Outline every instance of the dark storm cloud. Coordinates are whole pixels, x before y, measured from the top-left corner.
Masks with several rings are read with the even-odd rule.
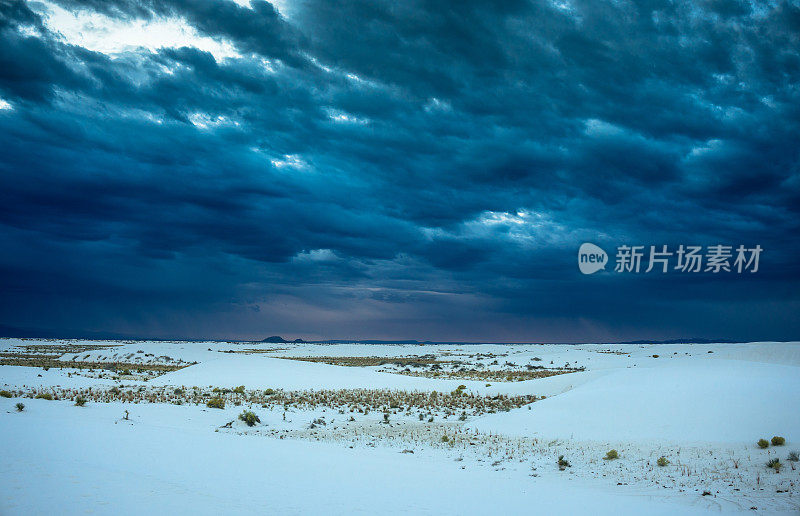
[[[254,336],[281,331],[308,336],[553,340],[696,335],[786,339],[797,335],[798,242],[800,98],[800,9],[790,3],[704,2],[460,2],[448,6],[437,2],[309,1],[288,5],[286,14],[265,1],[243,6],[227,1],[128,1],[56,0],[68,12],[102,14],[118,22],[180,18],[202,35],[231,43],[241,56],[223,59],[193,47],[128,50],[110,57],[56,33],[46,14],[53,4],[16,1],[0,5],[0,98],[11,107],[0,111],[0,231],[6,252],[0,265],[0,323],[15,326],[198,336]],[[591,240],[609,249],[621,244],[761,244],[766,250],[758,277],[581,277],[574,264],[577,246]]]

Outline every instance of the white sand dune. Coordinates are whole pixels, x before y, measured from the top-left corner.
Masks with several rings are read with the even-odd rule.
[[[220,386],[234,386],[243,385],[251,389],[279,388],[287,390],[326,389],[380,388],[427,391],[435,390],[442,391],[454,389],[465,382],[454,380],[438,380],[378,372],[373,370],[357,367],[335,366],[324,364],[266,357],[258,355],[218,354],[217,356],[199,364],[162,376],[151,381],[151,385]],[[477,388],[480,382],[468,382]]]
[[[5,449],[0,466],[0,512],[5,515],[56,514],[170,514],[181,515],[256,514],[420,514],[443,515],[488,514],[583,514],[604,515],[633,514],[715,514],[706,507],[694,507],[684,502],[654,497],[649,492],[631,493],[563,478],[533,479],[526,475],[504,476],[484,467],[461,469],[434,456],[400,454],[396,449],[348,448],[328,444],[213,433],[209,424],[218,413],[195,413],[181,424],[165,426],[158,406],[137,406],[135,423],[117,421],[123,410],[118,404],[96,405],[81,410],[68,405],[31,399],[26,415],[7,414],[0,418],[0,436],[16,445]],[[5,409],[9,400],[0,400],[0,408]]]
[[[281,345],[282,351],[265,344],[233,343],[130,342],[118,347],[79,353],[82,360],[119,361],[120,357],[145,363],[198,362],[188,367],[150,379],[115,378],[109,371],[0,366],[0,388],[15,391],[46,387],[147,389],[151,386],[274,388],[289,390],[365,388],[448,392],[463,384],[474,394],[533,394],[548,397],[519,409],[463,419],[443,407],[430,421],[422,408],[391,410],[385,406],[351,414],[332,407],[271,407],[256,403],[231,403],[223,410],[210,409],[203,403],[91,403],[78,408],[68,399],[53,401],[24,398],[25,411],[14,410],[19,397],[0,398],[0,432],[6,444],[0,466],[0,514],[130,514],[143,512],[185,514],[336,514],[371,513],[490,514],[716,514],[743,513],[796,514],[800,468],[786,460],[800,441],[800,343],[750,343],[746,344],[446,346]],[[504,367],[586,367],[586,371],[521,382],[485,382],[408,376],[359,367],[349,367],[282,359],[263,354],[221,353],[254,347],[293,356],[416,356],[429,354],[484,370],[502,371]],[[263,424],[253,434],[243,425],[224,429],[244,408],[260,413]],[[787,445],[757,449],[756,439],[785,436]],[[779,474],[765,467],[771,457],[786,463]],[[620,449],[620,460],[604,461],[602,456],[612,447]],[[561,472],[555,461],[563,453],[573,465]],[[463,439],[454,447],[440,437],[455,432]],[[0,341],[0,351],[24,344],[17,340]],[[663,454],[671,463],[659,469],[654,462]],[[328,423],[314,430],[309,423],[324,417]],[[385,409],[391,412],[391,425],[380,423]],[[133,421],[119,421],[127,409]],[[414,447],[415,454],[400,454],[405,447]]]
[[[598,440],[648,440],[728,442],[753,442],[759,438],[781,435],[795,442],[800,440],[800,367],[741,361],[720,360],[684,361],[659,367],[621,369],[599,376],[565,393],[533,404],[530,411],[524,408],[507,413],[487,415],[469,425],[477,430],[519,435]]]

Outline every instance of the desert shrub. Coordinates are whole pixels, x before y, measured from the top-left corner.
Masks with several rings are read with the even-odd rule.
[[[561,471],[565,470],[566,468],[571,467],[571,465],[568,460],[565,459],[563,455],[558,456],[557,464],[558,466]]]
[[[51,401],[53,400],[53,396],[49,393],[43,393],[36,395],[35,399],[42,399],[46,400]]]
[[[441,438],[441,442],[447,443],[448,441],[449,443],[449,439],[447,435],[443,435]]]
[[[466,385],[461,384],[453,392],[452,390],[452,395],[457,396],[462,395],[467,388]]]
[[[758,447],[763,449],[767,448],[769,446],[769,442],[765,439],[761,438],[763,439],[759,439],[759,440],[757,443]]]
[[[4,390],[0,390],[0,397],[8,398],[12,398],[14,396],[8,391]]]
[[[256,423],[260,423],[260,419],[254,412],[250,411],[244,411],[238,416],[239,420],[244,422],[250,427],[254,426]]]
[[[244,394],[245,392],[245,388],[244,384],[233,389],[233,392],[239,394]]]
[[[207,407],[211,408],[224,409],[225,407],[225,402],[222,398],[218,397],[214,397],[216,398],[211,398],[207,403]]]
[[[82,396],[78,396],[75,400],[75,405],[78,406],[82,407],[86,404],[87,400],[86,398]]]
[[[25,406],[23,403],[17,403],[15,406],[18,412],[20,412],[24,410]]]
[[[270,388],[267,388],[264,392],[265,395],[270,396],[275,394],[275,393],[274,389]]]
[[[610,450],[609,450],[604,458],[606,460],[611,460],[618,459],[619,457],[617,450],[613,449],[612,449]]]
[[[792,462],[798,462],[800,459],[798,456],[798,452],[797,451],[793,451],[789,453],[787,461],[788,460]]]
[[[670,461],[663,456],[657,460],[657,465],[661,467],[667,466],[670,462]]]
[[[771,440],[771,444],[774,446],[781,446],[785,444],[785,438],[780,436],[773,436]]]
[[[175,388],[173,392],[176,395],[183,395],[185,391],[184,390],[179,388]]]
[[[779,472],[783,465],[778,458],[774,458],[769,460],[766,464],[767,467]]]

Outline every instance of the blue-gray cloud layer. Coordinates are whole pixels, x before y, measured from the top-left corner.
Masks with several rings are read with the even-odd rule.
[[[367,337],[484,340],[575,340],[691,336],[785,339],[798,337],[800,189],[800,8],[793,2],[514,2],[305,1],[292,4],[289,18],[268,3],[254,0],[250,8],[227,1],[57,0],[71,12],[97,12],[115,20],[182,19],[202,35],[231,43],[242,57],[222,59],[192,47],[133,50],[111,56],[84,48],[48,29],[40,3],[0,2],[0,98],[11,107],[0,112],[0,324],[37,328],[102,330],[133,334],[250,337],[280,332],[310,337]],[[758,275],[580,275],[575,264],[578,245],[591,240],[611,251],[619,244],[760,244],[765,250]]]

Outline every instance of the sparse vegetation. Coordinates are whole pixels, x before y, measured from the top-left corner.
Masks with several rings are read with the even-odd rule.
[[[245,394],[245,388],[244,384],[233,389],[233,392],[239,394]]]
[[[777,457],[772,459],[771,459],[767,462],[766,466],[772,469],[777,473],[782,469],[783,465]]]
[[[661,456],[657,461],[657,465],[661,467],[667,466],[670,462],[670,461],[663,456]]]
[[[787,460],[791,462],[798,462],[800,459],[798,456],[798,452],[797,451],[793,451],[789,453],[788,456]]]
[[[785,438],[780,436],[773,436],[771,440],[771,444],[774,446],[781,446],[785,444]]]
[[[252,427],[257,423],[261,422],[259,417],[255,413],[251,411],[244,411],[237,417],[242,421],[248,425],[246,426]]]
[[[559,468],[559,470],[563,471],[567,468],[571,467],[571,465],[568,460],[565,459],[563,455],[559,455],[557,462],[557,464]]]
[[[157,363],[143,363],[105,362],[82,360],[59,360],[58,355],[32,355],[14,354],[10,356],[4,354],[0,359],[0,365],[22,366],[31,367],[61,369],[68,368],[72,369],[105,370],[125,375],[131,375],[131,368],[141,372],[151,371],[158,375],[174,371],[193,365],[192,363],[165,364]]]
[[[55,387],[50,390],[54,398],[73,399],[78,395],[83,396],[90,402],[106,403],[111,402],[136,403],[206,404],[213,399],[218,399],[225,403],[258,405],[264,408],[279,407],[311,410],[321,407],[352,412],[387,411],[393,405],[405,411],[420,411],[428,416],[428,421],[433,423],[435,415],[458,415],[476,416],[510,410],[537,401],[538,397],[531,395],[511,396],[500,394],[484,396],[466,392],[462,395],[451,395],[453,393],[404,391],[385,389],[358,389],[287,391],[279,390],[265,391],[251,390],[242,395],[233,393],[228,389],[182,389],[176,394],[174,386],[143,387],[136,388],[84,389]],[[29,389],[16,393],[21,397],[34,397],[41,392],[36,389]]]
[[[607,453],[604,458],[604,460],[614,460],[620,458],[616,449],[612,449],[607,452]]]
[[[208,408],[224,409],[225,407],[225,402],[223,398],[219,397],[214,397],[209,400],[206,404]]]
[[[24,410],[25,406],[24,404],[20,402],[21,403],[16,403],[16,405],[15,406],[18,412],[22,412]]]
[[[78,396],[75,400],[75,405],[78,406],[82,407],[86,405],[87,399],[86,398],[82,396]]]
[[[35,396],[36,399],[42,399],[50,401],[54,400],[52,394],[48,393],[40,393]]]
[[[0,390],[0,397],[8,398],[12,398],[13,396],[9,391],[5,390]]]
[[[465,390],[467,389],[466,385],[460,385],[451,393],[455,396],[459,396],[463,395]]]
[[[769,447],[769,442],[765,439],[761,438],[763,439],[759,439],[757,443],[758,447],[764,449]]]
[[[541,378],[583,370],[583,367],[570,367],[545,369],[541,366],[528,366],[527,370],[521,369],[483,370],[472,368],[467,368],[468,364],[460,360],[443,360],[432,354],[420,356],[406,357],[395,357],[331,356],[297,357],[277,357],[283,359],[322,363],[339,366],[358,367],[396,366],[404,369],[387,371],[397,374],[422,377],[463,379],[467,380],[513,382]],[[498,365],[496,360],[492,365]]]

